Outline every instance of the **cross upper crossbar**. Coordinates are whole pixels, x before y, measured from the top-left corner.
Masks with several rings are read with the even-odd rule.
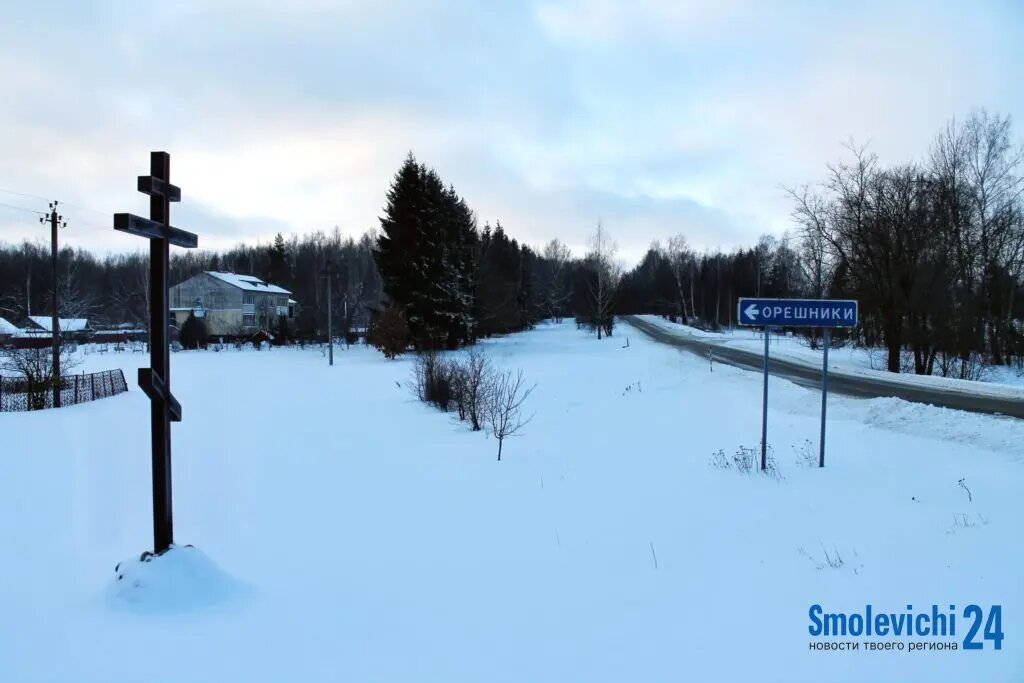
[[[162,197],[171,202],[180,202],[181,198],[181,189],[165,180],[151,175],[149,176],[138,176],[137,188],[139,192],[152,196]]]

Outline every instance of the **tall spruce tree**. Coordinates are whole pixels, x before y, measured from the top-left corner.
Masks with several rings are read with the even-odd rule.
[[[454,329],[460,343],[473,343],[476,335],[476,322],[474,318],[477,236],[475,216],[464,200],[456,194],[454,187],[450,186],[447,192],[448,208],[451,217],[449,249],[455,272]]]
[[[291,286],[291,272],[287,247],[286,243],[282,234],[278,232],[273,242],[268,251],[268,263],[266,271],[264,275],[265,280],[273,284],[286,287]]]
[[[479,268],[476,286],[478,322],[481,335],[500,334],[522,329],[528,323],[523,313],[527,303],[528,293],[524,292],[522,272],[523,263],[519,245],[516,240],[508,238],[499,221],[493,229],[489,225],[485,226],[479,251]]]
[[[411,152],[397,172],[388,193],[384,216],[380,218],[382,231],[378,238],[374,256],[381,278],[383,290],[392,305],[402,312],[408,325],[411,339],[420,338],[424,324],[422,314],[415,308],[413,292],[421,289],[428,278],[424,270],[423,251],[421,247],[423,240],[421,225],[422,220],[423,186],[420,167]]]
[[[476,235],[475,221],[469,208],[452,187],[446,188],[436,171],[418,163],[411,153],[396,175],[389,193],[375,255],[386,295],[405,315],[412,343],[419,349],[454,348],[473,340],[475,332],[473,313],[473,258]]]
[[[459,271],[456,231],[451,199],[438,174],[432,169],[420,167],[425,186],[424,223],[426,235],[423,247],[429,251],[427,266],[429,275],[428,287],[422,298],[423,315],[427,322],[424,343],[428,348],[456,348],[461,341],[458,330],[460,286],[458,275]]]

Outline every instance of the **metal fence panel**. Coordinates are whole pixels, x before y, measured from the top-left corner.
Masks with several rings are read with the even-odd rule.
[[[129,391],[122,369],[117,369],[88,374],[84,373],[62,377],[61,400],[63,406],[74,405],[112,396]],[[23,378],[11,377],[0,377],[0,412],[9,412],[48,409],[53,407],[53,391],[50,382],[42,384],[32,382]]]

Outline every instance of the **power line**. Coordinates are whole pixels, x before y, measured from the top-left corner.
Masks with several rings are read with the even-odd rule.
[[[76,222],[79,224],[99,229],[103,229],[110,228],[111,224],[102,225],[88,220],[76,219]]]
[[[50,202],[48,198],[33,194],[18,191],[3,187],[0,187],[0,193],[4,193],[21,197],[33,199],[45,202]],[[62,201],[62,205],[69,208],[86,211],[105,216],[112,215],[113,212],[102,211],[89,207]],[[38,211],[41,214],[46,212]]]
[[[0,206],[10,209],[22,211],[35,214],[41,216],[46,212],[37,210],[5,203],[0,202]]]
[[[0,187],[0,192],[27,198],[35,199],[46,202],[50,201],[49,199],[36,195],[28,193],[24,193],[6,188]]]
[[[114,212],[110,211],[101,211],[87,206],[64,202],[63,205],[70,208],[75,209],[87,211],[99,215],[108,216],[106,217],[112,216]]]

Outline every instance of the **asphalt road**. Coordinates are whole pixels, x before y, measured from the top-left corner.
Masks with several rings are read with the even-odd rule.
[[[885,379],[853,374],[830,368],[829,375],[829,392],[864,398],[895,397],[910,401],[980,413],[1002,415],[1024,418],[1024,399],[1005,398],[954,390],[913,385]],[[711,349],[714,360],[745,369],[763,371],[763,353],[712,343],[699,338],[667,331],[653,324],[633,316],[623,316],[624,320],[656,341],[678,347],[706,358]],[[803,386],[821,388],[821,368],[769,355],[769,374],[787,379]]]

